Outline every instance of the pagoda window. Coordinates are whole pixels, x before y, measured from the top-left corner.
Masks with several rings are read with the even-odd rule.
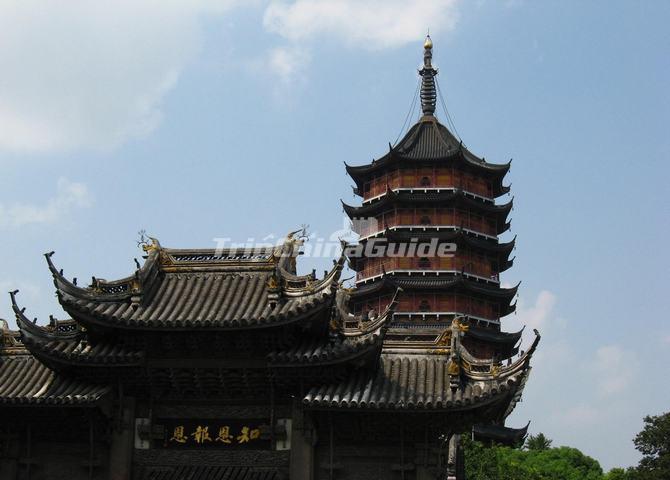
[[[419,304],[418,309],[421,312],[427,312],[431,311],[431,307],[430,302],[426,299],[422,299]]]
[[[430,216],[426,215],[422,215],[420,218],[420,224],[423,225],[431,225],[431,220]]]
[[[425,187],[430,187],[431,185],[431,179],[427,176],[423,176],[420,181],[420,186]]]
[[[431,267],[431,263],[429,258],[425,257],[421,257],[418,262],[418,268],[423,269],[430,269]]]
[[[400,186],[400,181],[399,183],[400,176],[398,171],[394,170],[388,174],[388,183],[391,188],[396,188]]]

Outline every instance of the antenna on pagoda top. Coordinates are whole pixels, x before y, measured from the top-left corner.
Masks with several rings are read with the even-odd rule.
[[[432,65],[432,54],[433,42],[429,35],[427,35],[424,44],[424,64],[418,74],[422,77],[420,95],[422,111],[424,117],[433,117],[435,112],[437,96],[435,78],[438,72]]]

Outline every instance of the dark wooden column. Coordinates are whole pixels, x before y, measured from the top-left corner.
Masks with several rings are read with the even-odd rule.
[[[316,432],[313,426],[309,413],[303,411],[299,406],[295,400],[294,402],[292,412],[291,445],[290,456],[290,464],[289,468],[291,480],[313,480],[314,476],[314,447],[316,440]]]
[[[110,480],[131,480],[132,456],[134,443],[135,415],[135,398],[124,397],[120,401],[119,410],[111,436],[110,453],[109,464]]]

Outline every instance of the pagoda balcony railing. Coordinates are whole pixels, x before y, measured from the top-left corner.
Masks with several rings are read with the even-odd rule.
[[[402,268],[399,265],[387,264],[376,265],[365,268],[359,272],[356,277],[356,284],[363,284],[374,280],[386,274],[393,275],[399,274],[411,276],[420,276],[461,275],[472,280],[499,285],[499,275],[491,272],[475,272],[473,268],[453,269],[438,269],[430,270],[424,269]]]
[[[424,187],[421,186],[417,187],[389,188],[393,193],[438,193],[447,192],[452,193],[461,192],[468,197],[486,202],[491,204],[495,202],[493,198],[488,196],[483,196],[471,191],[466,188],[456,187]],[[387,192],[386,188],[383,192],[376,195],[364,198],[362,202],[364,204],[368,204],[384,196]]]
[[[461,252],[449,257],[399,257],[390,257],[368,258],[359,273],[368,273],[366,276],[382,274],[383,272],[400,271],[405,271],[422,274],[436,275],[440,272],[454,272],[473,275],[493,281],[498,282],[498,272],[493,270],[491,263],[485,257],[469,255],[468,252]]]
[[[386,225],[383,229],[379,229],[379,225],[375,228],[361,228],[359,233],[360,240],[366,240],[375,237],[381,236],[388,230],[396,231],[401,230],[425,232],[456,231],[463,231],[478,237],[496,241],[498,238],[495,234],[491,235],[478,230],[469,228],[459,225],[448,225],[450,224],[437,225],[397,224],[399,225]]]
[[[370,236],[386,228],[391,228],[395,227],[421,229],[425,232],[429,229],[464,229],[487,237],[495,239],[498,230],[496,221],[481,215],[473,213],[467,210],[445,207],[447,208],[398,208],[388,210],[367,221],[354,221],[354,230],[362,237]]]
[[[489,318],[459,310],[457,311],[434,311],[427,312],[417,311],[395,312],[390,327],[393,328],[401,328],[422,330],[427,329],[443,329],[449,326],[454,317],[466,317],[469,321],[469,325],[484,326],[500,325],[500,320],[495,318]]]

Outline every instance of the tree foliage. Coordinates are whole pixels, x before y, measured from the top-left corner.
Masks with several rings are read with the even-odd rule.
[[[466,461],[466,479],[471,480],[603,480],[603,472],[597,461],[583,454],[577,449],[566,447],[525,450],[519,450],[503,446],[486,447],[480,443],[469,440],[464,441]]]
[[[644,426],[634,439],[634,444],[643,456],[638,465],[627,469],[615,468],[604,474],[598,462],[574,448],[566,447],[551,448],[552,441],[541,433],[529,437],[523,450],[500,446],[488,447],[467,438],[463,439],[466,464],[466,479],[471,480],[670,480],[670,412],[655,416],[644,417]]]
[[[635,447],[642,453],[643,457],[636,468],[634,468],[632,473],[635,480],[665,480],[670,479],[670,411],[661,415],[645,417],[643,430],[638,433],[634,440]]]
[[[633,468],[629,468],[627,471],[622,468],[614,468],[604,475],[603,480],[636,480],[635,472]]]
[[[542,451],[547,450],[551,447],[552,441],[548,438],[541,432],[536,435],[530,435],[526,441],[525,448],[528,450]]]

